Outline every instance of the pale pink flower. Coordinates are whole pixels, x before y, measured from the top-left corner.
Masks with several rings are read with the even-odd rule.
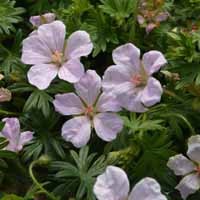
[[[5,118],[1,121],[5,122],[5,123],[4,127],[0,133],[1,136],[6,138],[9,142],[9,143],[5,148],[5,149],[10,151],[17,152],[21,150],[22,150],[23,146],[28,143],[28,142],[32,140],[33,136],[33,132],[28,131],[22,132],[20,134],[20,127],[19,120],[16,118]]]
[[[147,108],[159,102],[161,98],[163,91],[162,87],[159,81],[152,77],[153,73],[158,71],[163,65],[168,63],[161,52],[152,50],[144,54],[142,60],[140,60],[140,50],[132,44],[128,43],[119,47],[113,51],[113,60],[115,65],[109,67],[105,72],[103,79],[103,87],[104,91],[109,91],[113,92],[116,96],[121,106],[125,108],[130,111],[137,112],[146,112]]]
[[[7,102],[11,100],[12,98],[12,93],[10,92],[11,91],[5,88],[0,88],[0,102]]]
[[[64,123],[62,130],[62,135],[65,140],[71,142],[76,147],[81,147],[87,144],[90,138],[91,134],[91,129],[94,128],[98,136],[105,141],[110,141],[115,139],[117,135],[122,129],[123,125],[123,121],[118,115],[114,113],[120,110],[120,108],[113,95],[108,94],[104,93],[101,94],[101,79],[94,70],[88,70],[78,83],[75,84],[76,94],[77,92],[78,96],[74,93],[59,94],[55,96],[54,104],[56,111],[64,115],[75,115],[73,118]]]
[[[78,82],[80,78],[84,75],[84,67],[80,61],[80,57],[89,55],[91,53],[93,46],[91,42],[90,37],[88,33],[84,31],[77,31],[71,34],[65,42],[65,37],[66,33],[65,26],[61,21],[55,21],[51,23],[39,26],[36,34],[30,36],[23,41],[22,58],[22,62],[26,64],[33,65],[28,72],[28,81],[33,85],[42,90],[48,88],[53,79],[58,75],[59,78],[72,83]]]
[[[121,168],[113,166],[108,166],[103,174],[98,176],[95,184],[93,190],[98,200],[167,200],[167,198],[161,193],[161,189],[159,184],[155,179],[151,178],[148,177],[144,178],[135,185],[129,195],[130,187],[130,186],[128,178],[126,174]]]
[[[29,22],[30,20],[30,22],[33,26],[38,28],[39,26],[43,24],[47,24],[52,22],[55,21],[56,16],[55,15],[54,13],[44,13],[46,14],[35,16],[31,16]]]
[[[183,199],[187,199],[188,196],[194,193],[198,190],[200,189],[200,135],[196,135],[189,138],[188,143],[188,147],[187,156],[191,159],[189,160],[188,158],[181,154],[179,154],[170,158],[167,164],[168,167],[174,171],[175,175],[180,176],[184,176],[184,177],[176,187],[177,190],[179,190]]]

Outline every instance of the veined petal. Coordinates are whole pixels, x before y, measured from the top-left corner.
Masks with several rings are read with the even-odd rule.
[[[200,135],[196,135],[191,137],[190,137],[188,141],[188,149],[187,154],[190,159],[198,163],[200,163]]]
[[[137,47],[130,43],[128,43],[119,47],[114,50],[112,56],[113,56],[113,60],[115,64],[120,65],[127,66],[127,65],[132,67],[134,69],[132,70],[138,71],[140,64],[140,51]]]
[[[130,187],[129,184],[128,178],[125,172],[121,169],[117,167],[113,166],[108,166],[103,174],[97,177],[96,184],[95,182],[93,190],[98,200],[124,200],[128,197],[129,187]]]
[[[152,106],[157,103],[160,102],[162,93],[163,93],[163,90],[161,85],[159,81],[152,77],[151,76],[148,80],[147,84],[143,91],[142,90],[141,101],[145,106],[148,106],[146,107]]]
[[[150,51],[144,54],[142,60],[144,67],[147,73],[150,75],[156,72],[163,66],[167,63],[167,61],[162,53],[158,51],[153,50],[151,51]]]
[[[121,107],[122,107],[130,111],[135,112],[142,113],[148,110],[147,109],[142,103],[141,100],[142,90],[140,89],[134,88],[132,84],[129,81],[118,86],[116,90],[115,89],[116,97],[117,99]]]
[[[86,145],[88,142],[90,138],[91,132],[91,126],[90,121],[87,117],[81,116],[79,117],[75,117],[71,119],[64,123],[64,124],[62,128],[62,137],[67,141],[72,143],[75,147],[79,148]]]
[[[178,154],[178,155],[171,157],[170,158],[167,164],[167,165],[170,169],[174,171],[175,175],[183,175],[183,176],[190,173],[195,170],[195,166],[196,167],[193,162],[192,162],[184,156],[182,154]]]
[[[32,34],[32,35],[24,40],[23,39],[22,57],[21,59],[23,63],[28,64],[40,64],[47,63],[51,62],[51,51],[47,45],[41,40],[37,34]]]
[[[20,131],[20,124],[18,118],[5,118],[1,120],[4,122],[5,122],[4,128],[2,129],[1,134],[6,137],[9,141],[17,142],[19,137]]]
[[[54,106],[56,111],[64,115],[75,115],[80,114],[84,112],[84,108],[83,104],[80,99],[76,94],[72,93],[68,93],[64,94],[58,94],[55,96],[55,100],[53,102]]]
[[[29,83],[35,86],[39,89],[42,90],[48,88],[52,80],[56,77],[58,72],[58,68],[55,65],[51,64],[39,64],[30,68],[30,69],[27,74]]]
[[[64,23],[58,20],[48,24],[44,24],[39,27],[37,32],[39,37],[49,48],[53,52],[57,51],[62,52],[63,52],[65,38],[66,30],[65,25],[63,24]]]
[[[114,140],[117,136],[118,132],[119,134],[123,127],[123,121],[117,114],[113,113],[98,113],[94,118],[94,126],[96,133],[102,140],[106,141],[110,141]]]
[[[65,52],[65,54],[66,58],[71,59],[75,59],[79,58],[83,56],[88,56],[91,52],[93,48],[93,45],[90,38],[89,34],[85,31],[75,31],[77,32],[72,33],[69,37],[67,41],[67,46]]]
[[[76,92],[81,98],[88,106],[92,106],[95,102],[96,101],[99,94],[100,94],[101,86],[101,79],[99,75],[93,70],[88,70],[85,75],[81,78],[79,82],[74,85],[76,90]]]
[[[103,90],[108,91],[113,89],[117,87],[118,87],[118,85],[128,81],[131,79],[132,71],[131,66],[130,68],[127,64],[126,66],[120,65],[114,65],[109,67],[108,67],[105,72],[103,78],[102,84]]]
[[[29,131],[24,131],[26,132],[22,132],[20,135],[17,147],[17,151],[18,151],[22,150],[23,146],[33,139],[33,132]]]
[[[200,189],[200,178],[198,174],[193,173],[193,174],[188,175],[184,177],[176,187],[176,189],[180,192],[182,197],[184,200],[187,199],[188,196],[194,193],[198,190]]]
[[[102,93],[98,100],[97,104],[96,105],[97,111],[102,112],[109,112],[107,111],[113,112],[117,112],[121,110],[121,108],[118,101],[117,102],[116,96],[112,93],[111,92],[109,93],[103,92],[105,93]]]
[[[84,67],[80,61],[78,60],[73,60],[71,59],[69,60],[63,64],[59,70],[58,75],[59,78],[63,80],[67,81],[71,83],[75,83],[79,81],[80,79],[84,74]]]
[[[167,200],[167,198],[161,193],[161,189],[159,184],[155,179],[146,177],[148,178],[146,178],[143,179],[135,185],[131,192],[129,197],[128,200]]]

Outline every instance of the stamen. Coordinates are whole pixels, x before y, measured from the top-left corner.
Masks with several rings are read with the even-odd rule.
[[[196,171],[199,176],[200,176],[200,166],[197,166]]]
[[[94,113],[94,108],[92,106],[88,106],[85,110],[85,115],[86,115],[90,117],[92,117]]]
[[[131,79],[131,82],[137,87],[142,85],[145,84],[144,81],[143,77],[139,74],[135,74],[137,75],[133,75]]]
[[[56,50],[52,55],[52,62],[56,64],[60,64],[59,65],[62,63],[63,59],[63,53],[60,52]]]

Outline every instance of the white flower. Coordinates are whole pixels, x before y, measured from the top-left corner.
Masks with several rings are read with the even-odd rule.
[[[176,187],[177,190],[179,190],[183,199],[187,199],[187,197],[191,194],[195,193],[196,191],[200,189],[200,135],[196,135],[189,138],[188,143],[188,148],[187,155],[190,159],[190,160],[183,155],[179,154],[170,158],[167,164],[168,167],[174,171],[175,175],[180,176],[184,176],[184,177]]]
[[[130,194],[129,195],[130,186],[128,178],[125,172],[121,169],[117,167],[113,166],[108,166],[105,172],[101,175],[97,177],[97,180],[94,186],[93,190],[98,200],[168,200],[165,196],[161,194],[161,190],[160,186],[157,182],[157,181],[152,178],[148,178],[148,177],[143,179],[135,185]]]

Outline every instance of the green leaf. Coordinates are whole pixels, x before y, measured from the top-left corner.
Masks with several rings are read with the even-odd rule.
[[[26,112],[31,110],[32,109],[36,109],[41,110],[44,115],[44,116],[48,117],[50,113],[50,105],[49,105],[52,101],[53,100],[51,96],[49,95],[44,91],[39,90],[35,90],[29,97],[24,106],[24,111]]]
[[[24,200],[24,198],[22,197],[17,196],[13,194],[9,195],[11,194],[7,195],[4,195],[2,199],[1,197],[1,200]]]
[[[117,20],[120,25],[123,23],[124,19],[124,18],[128,18],[134,12],[135,4],[138,2],[135,0],[101,0],[102,5],[99,6],[103,11],[104,12],[108,14],[112,17],[113,17]]]
[[[13,25],[20,22],[23,19],[18,15],[20,15],[25,12],[24,8],[19,8],[21,7],[16,8],[14,7],[16,2],[15,1],[5,0],[1,0],[0,5],[0,34],[7,33],[5,34],[9,34],[12,32],[10,31],[15,31],[15,29]]]

